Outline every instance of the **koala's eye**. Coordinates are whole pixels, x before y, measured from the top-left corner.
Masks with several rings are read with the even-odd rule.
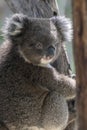
[[[38,49],[43,49],[43,47],[42,43],[39,42],[34,46]]]

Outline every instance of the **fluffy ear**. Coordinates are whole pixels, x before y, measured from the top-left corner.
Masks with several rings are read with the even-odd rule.
[[[28,23],[28,17],[26,15],[20,14],[16,14],[12,16],[12,17],[7,19],[6,22],[5,27],[3,29],[4,36],[7,38],[16,37],[21,35],[19,34],[21,34],[25,31],[26,27],[26,26]]]
[[[62,38],[62,41],[71,41],[72,39],[72,24],[70,20],[71,19],[66,18],[63,16],[58,16],[56,17],[52,17],[51,20],[55,25]]]

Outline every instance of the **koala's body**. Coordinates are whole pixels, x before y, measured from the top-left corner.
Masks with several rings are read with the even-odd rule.
[[[68,109],[67,105],[66,100],[75,97],[75,81],[68,77],[60,74],[49,64],[57,58],[61,50],[62,42],[68,40],[70,36],[71,27],[69,26],[69,22],[66,18],[62,17],[56,17],[48,19],[38,19],[28,18],[27,16],[20,14],[16,14],[8,21],[4,30],[5,38],[5,42],[1,45],[0,50],[0,122],[0,130],[62,130],[66,127],[68,119]]]

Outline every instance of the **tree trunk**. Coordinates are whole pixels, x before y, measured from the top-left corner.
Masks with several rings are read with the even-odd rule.
[[[75,60],[76,68],[76,72],[77,78],[76,76],[77,86],[77,124],[78,128],[76,129],[81,130],[87,130],[87,99],[86,101],[87,95],[87,0],[73,0],[73,10],[74,26],[74,50]]]
[[[56,15],[59,15],[59,11],[57,5],[56,0],[5,0],[10,8],[14,13],[22,13],[28,15],[30,17],[38,17],[49,18]],[[65,50],[63,45],[62,48],[61,53],[58,59],[52,64],[57,70],[57,71],[66,75],[71,75],[71,70],[67,55],[66,51]],[[70,100],[69,105],[71,109],[70,110],[70,117],[73,117],[71,118],[70,118],[70,122],[75,116],[74,117],[74,112],[72,110],[73,108],[72,103]],[[67,128],[66,130],[71,130],[71,128]],[[71,107],[72,106],[72,109]]]

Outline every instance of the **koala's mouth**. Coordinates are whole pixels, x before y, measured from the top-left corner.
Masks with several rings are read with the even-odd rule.
[[[40,63],[41,64],[45,65],[48,64],[53,61],[53,57],[47,56],[48,57],[44,56],[45,57],[41,58]]]

